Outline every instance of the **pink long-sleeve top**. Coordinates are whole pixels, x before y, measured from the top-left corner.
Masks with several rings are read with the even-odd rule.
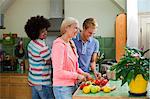
[[[78,56],[76,50],[76,48],[74,48],[72,49],[69,43],[65,43],[61,38],[57,38],[53,43],[52,50],[52,58],[53,74],[53,86],[74,86],[77,80],[77,78],[78,74],[84,73],[83,72],[78,66]]]

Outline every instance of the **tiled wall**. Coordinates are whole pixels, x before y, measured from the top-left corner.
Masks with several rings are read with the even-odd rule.
[[[103,54],[104,53],[105,58],[108,59],[115,59],[115,38],[113,37],[103,37],[97,36],[94,38],[98,39],[100,46],[100,50]],[[3,45],[3,49],[10,54],[13,55],[15,47],[14,45]],[[29,41],[29,38],[23,38],[24,46],[25,50],[26,48],[26,47]],[[17,43],[18,41],[19,40],[14,41]]]
[[[115,59],[115,38],[113,37],[102,37],[98,36],[94,38],[98,39],[100,46],[100,50],[103,54],[104,53],[105,58],[108,59]]]

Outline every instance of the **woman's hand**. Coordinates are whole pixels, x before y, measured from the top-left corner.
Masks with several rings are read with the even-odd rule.
[[[89,73],[85,72],[81,75],[84,75],[86,79],[86,81],[92,79],[93,79],[91,75]]]
[[[82,82],[85,81],[86,81],[86,77],[84,75],[78,74],[78,75],[77,79]]]

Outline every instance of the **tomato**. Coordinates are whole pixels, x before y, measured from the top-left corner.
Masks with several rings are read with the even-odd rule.
[[[108,80],[106,79],[104,79],[100,82],[100,86],[105,86],[108,82]]]
[[[102,80],[97,79],[95,82],[96,85],[100,85],[101,81]]]
[[[85,83],[83,84],[81,84],[80,87],[81,90],[86,86],[90,85]]]

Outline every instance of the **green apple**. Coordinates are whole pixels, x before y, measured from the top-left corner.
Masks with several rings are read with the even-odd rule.
[[[98,88],[96,86],[92,86],[91,89],[91,93],[97,93],[98,92]]]

